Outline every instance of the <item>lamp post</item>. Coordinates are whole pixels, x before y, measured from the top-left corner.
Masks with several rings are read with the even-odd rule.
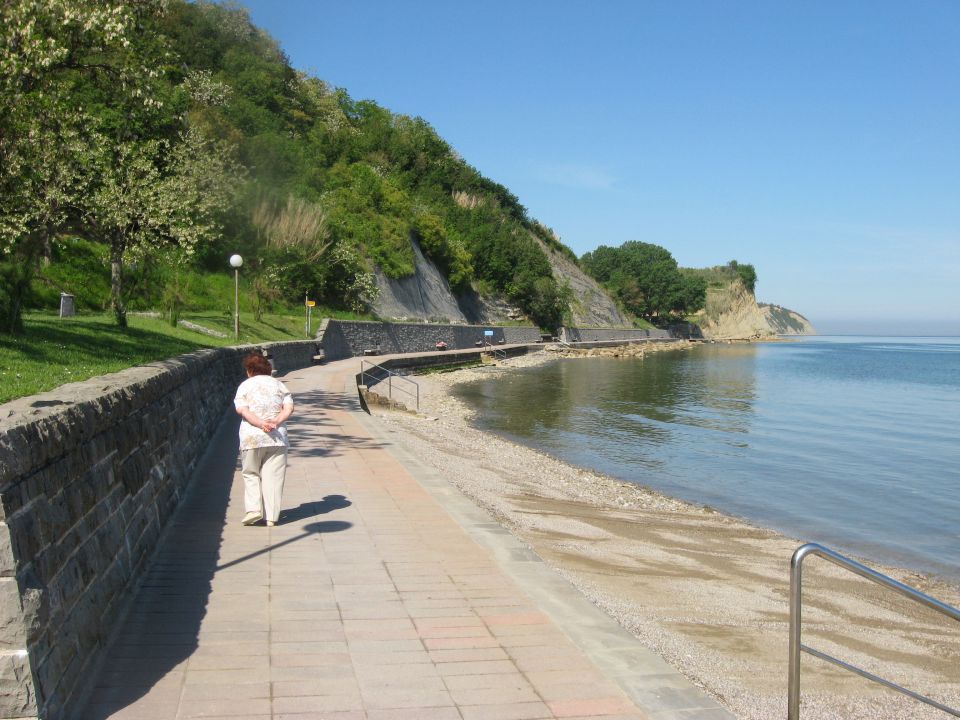
[[[242,257],[238,254],[235,254],[230,257],[230,265],[234,268],[235,272],[235,340],[239,343],[239,329],[240,325],[239,320],[239,269],[243,263]]]

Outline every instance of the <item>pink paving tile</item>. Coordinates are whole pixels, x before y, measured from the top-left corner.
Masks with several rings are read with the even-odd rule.
[[[435,708],[422,708],[402,709],[398,708],[382,710],[371,709],[367,711],[367,720],[461,720],[461,716],[456,707],[437,707]]]
[[[193,655],[189,661],[189,670],[224,670],[249,668],[262,669],[269,667],[269,656],[265,652],[255,655],[233,655],[227,654],[205,655]]]
[[[609,682],[601,678],[588,678],[578,682],[558,683],[545,685],[531,678],[531,682],[543,700],[549,703],[556,702],[580,700],[587,700],[608,694],[613,695],[619,695],[619,690]]]
[[[395,689],[384,689],[379,688],[369,693],[363,692],[364,708],[369,709],[411,709],[418,708],[455,707],[449,694],[445,691],[422,690],[401,688]]]
[[[257,682],[255,683],[216,684],[198,685],[188,685],[178,692],[181,696],[181,702],[188,705],[196,700],[224,699],[271,698],[271,687],[269,682]]]
[[[483,616],[484,621],[491,627],[497,626],[514,625],[544,625],[550,622],[546,615],[540,612],[528,612],[526,613],[512,613],[491,615],[489,614]]]
[[[497,705],[511,703],[535,703],[543,700],[530,687],[510,688],[499,687],[495,688],[476,688],[450,689],[450,695],[459,706],[488,705]]]
[[[456,627],[474,627],[483,628],[484,626],[484,621],[475,615],[465,614],[454,616],[445,616],[433,618],[418,618],[413,621],[416,627],[421,630],[433,628]],[[486,634],[485,627],[484,632],[479,634]]]
[[[358,692],[349,694],[306,696],[292,696],[274,697],[273,702],[273,713],[278,714],[289,714],[311,712],[323,712],[362,710],[364,706]]]
[[[463,706],[459,708],[464,720],[539,720],[554,717],[549,708],[541,702],[528,702],[524,703],[512,703],[474,706]]]
[[[470,626],[464,627],[453,626],[449,627],[427,627],[419,629],[419,636],[424,639],[445,638],[482,637],[489,634],[486,628],[482,626]]]
[[[353,662],[355,667],[370,666],[405,664],[427,663],[432,665],[429,655],[426,651],[401,651],[399,652],[353,652],[350,657]]]
[[[312,666],[302,666],[283,668],[272,667],[268,679],[274,682],[288,682],[311,681],[319,679],[338,679],[347,684],[354,683],[354,671],[350,664],[348,659],[346,664],[336,664]]]
[[[637,709],[624,698],[599,697],[600,698],[568,700],[550,702],[546,704],[557,718],[566,718],[582,716],[588,717],[605,716],[621,713],[628,713]]]
[[[109,718],[109,720],[176,720],[177,704],[170,707],[151,707],[117,704],[90,704],[87,709],[87,714],[92,717],[103,718]]]
[[[274,656],[283,655],[291,656],[300,655],[315,655],[337,653],[343,653],[347,651],[347,643],[343,640],[338,641],[312,641],[284,642],[274,641],[269,644],[269,653]]]
[[[593,667],[586,658],[579,656],[566,656],[560,655],[544,657],[536,657],[524,659],[516,657],[513,653],[515,649],[510,649],[509,653],[512,660],[515,664],[517,668],[524,672],[554,670],[563,670],[578,667],[586,669],[592,669]]]
[[[649,716],[638,711],[637,712],[619,713],[602,715],[576,716],[565,718],[563,720],[595,720],[600,717],[603,720],[650,720]],[[684,713],[679,717],[685,717],[689,720],[696,720],[699,711],[693,711],[688,714]]]
[[[478,689],[529,689],[532,685],[518,672],[512,673],[499,673],[472,675],[456,675],[444,677],[444,682],[453,695],[455,690]]]
[[[488,648],[466,648],[452,649],[430,650],[429,653],[432,660],[437,663],[475,661],[505,660],[509,659],[507,654],[501,647],[492,647]]]
[[[515,672],[517,668],[510,660],[494,660],[492,661],[474,661],[441,663],[436,665],[438,671],[442,676],[461,675],[471,675],[493,673],[506,673]]]
[[[271,711],[271,702],[269,698],[262,699],[240,698],[216,698],[218,699],[195,700],[186,705],[181,705],[177,718],[216,717],[241,717],[253,715],[269,715]]]
[[[367,682],[382,681],[386,678],[391,678],[396,682],[404,682],[408,679],[433,678],[440,678],[435,666],[431,663],[412,663],[414,664],[384,666],[380,665],[358,665],[355,669],[357,682]]]
[[[463,637],[427,638],[423,638],[423,645],[429,650],[457,649],[472,648],[484,648],[501,647],[496,638],[487,635],[479,637],[475,636]]]

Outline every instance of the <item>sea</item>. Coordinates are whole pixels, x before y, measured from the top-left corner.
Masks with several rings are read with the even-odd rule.
[[[534,367],[516,369],[502,377],[458,386],[456,394],[476,410],[477,427],[545,452],[569,463],[652,488],[671,496],[716,509],[807,542],[816,542],[859,558],[936,575],[960,583],[960,338],[816,336],[768,343],[699,345],[691,349],[661,352],[639,359],[565,358]]]

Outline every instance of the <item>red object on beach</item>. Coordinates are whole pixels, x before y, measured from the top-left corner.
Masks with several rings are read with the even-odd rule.
[[[439,350],[446,350],[448,346],[447,345],[444,341],[440,341],[436,343],[436,349]]]

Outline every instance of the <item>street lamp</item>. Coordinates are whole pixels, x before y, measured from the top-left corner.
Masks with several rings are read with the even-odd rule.
[[[230,257],[229,263],[235,269],[235,338],[238,343],[239,341],[239,330],[240,326],[239,319],[239,269],[243,263],[242,257],[238,254],[235,254]]]

